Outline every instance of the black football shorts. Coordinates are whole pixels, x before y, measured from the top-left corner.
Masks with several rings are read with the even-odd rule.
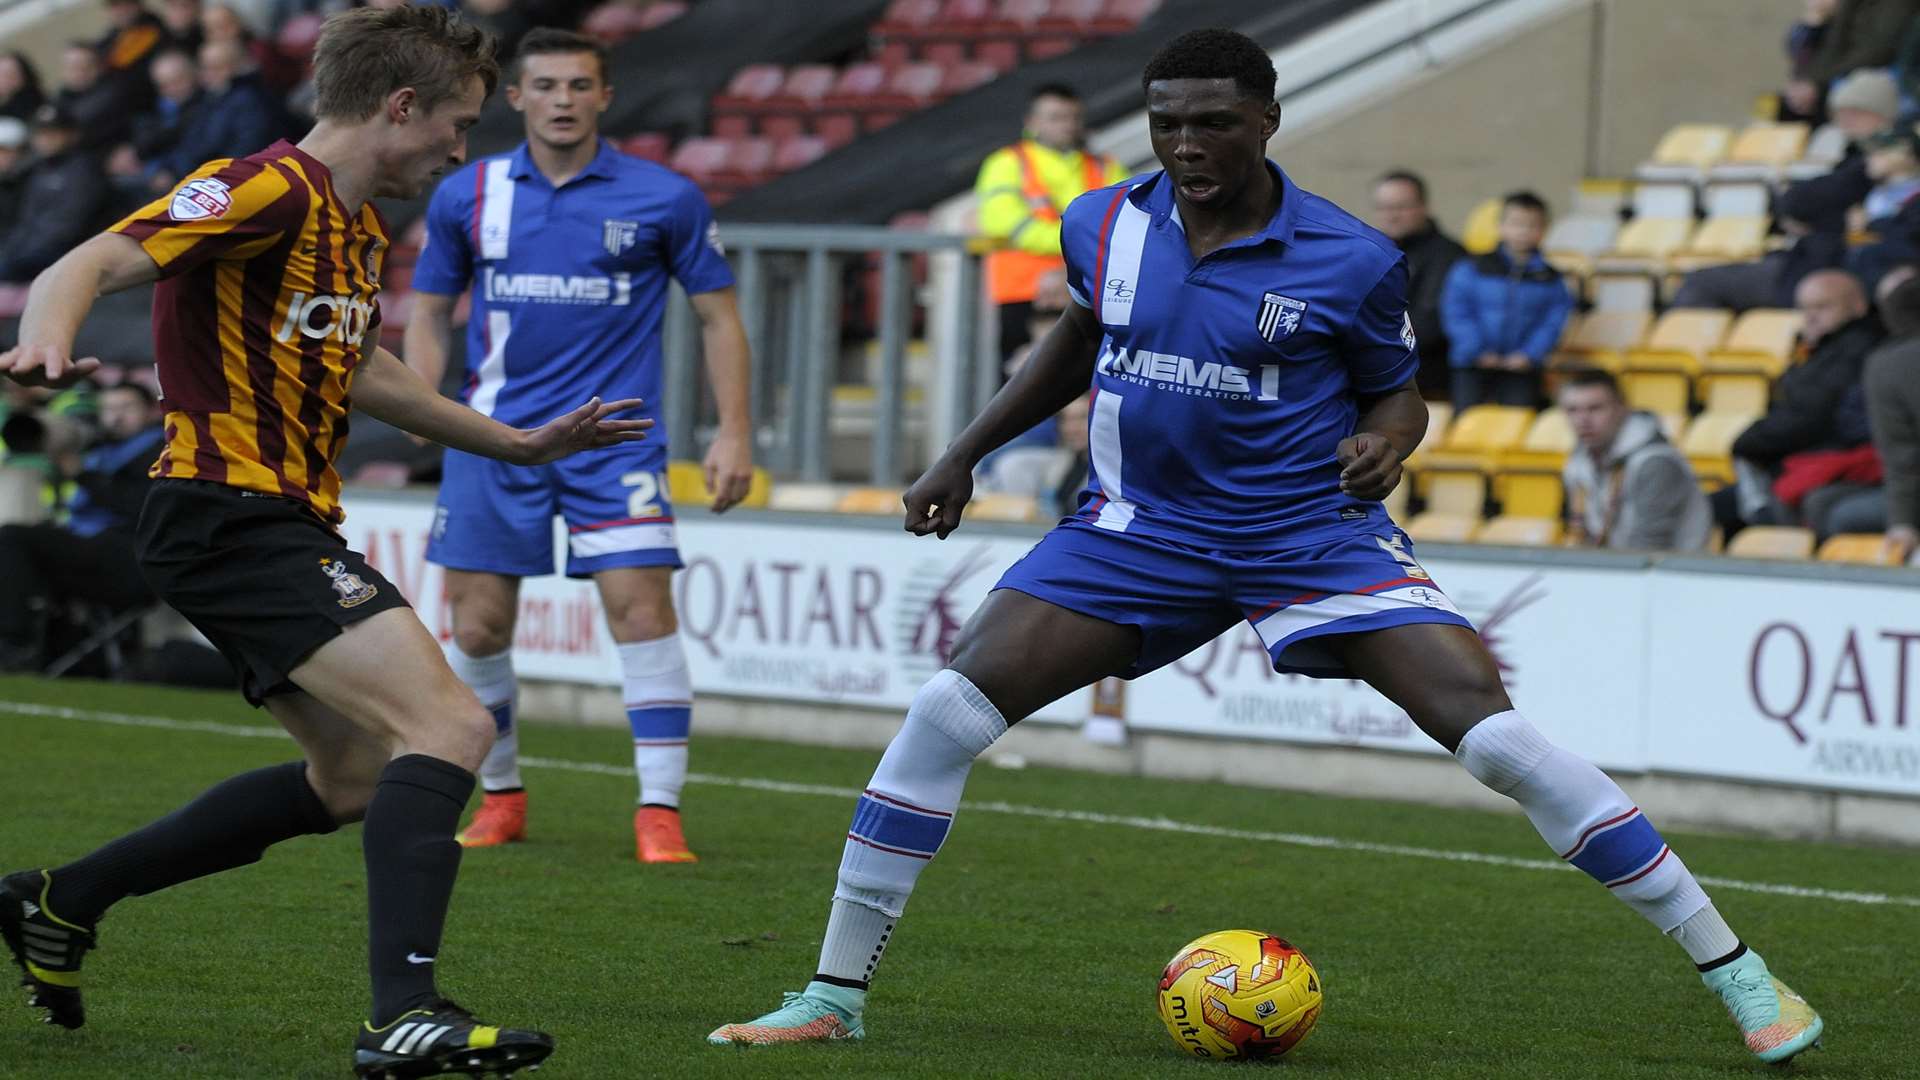
[[[161,478],[152,485],[136,530],[141,569],[158,597],[186,617],[240,672],[242,693],[255,706],[271,695],[299,692],[288,676],[317,649],[354,623],[391,608],[409,606],[399,591],[325,523],[297,501],[205,481]]]

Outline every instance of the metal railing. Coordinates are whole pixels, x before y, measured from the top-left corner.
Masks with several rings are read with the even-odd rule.
[[[815,482],[863,476],[875,486],[898,486],[932,448],[944,445],[1000,385],[981,290],[981,259],[966,236],[859,226],[722,225],[718,233],[735,271],[741,314],[752,353],[751,415],[762,462],[777,477]],[[676,456],[698,456],[697,432],[712,411],[701,367],[700,330],[690,304],[676,287],[664,325],[666,429]],[[848,372],[846,281],[850,272],[864,278],[870,266],[878,283],[875,324],[868,329],[878,357],[872,371]],[[870,448],[856,468],[835,459],[835,388],[850,386],[871,388]],[[918,448],[909,445],[908,353],[916,314],[923,308],[932,379],[923,389],[924,441]],[[912,263],[922,256],[927,260],[928,284],[916,293]],[[841,429],[862,427],[842,415]]]

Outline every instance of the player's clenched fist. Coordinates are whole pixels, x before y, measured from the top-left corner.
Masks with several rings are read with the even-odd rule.
[[[1336,457],[1342,468],[1340,487],[1343,493],[1358,499],[1376,501],[1385,499],[1397,485],[1402,475],[1401,459],[1398,452],[1384,436],[1373,433],[1361,433],[1344,439],[1337,446]]]
[[[939,460],[909,488],[902,498],[906,511],[905,530],[919,536],[933,534],[943,540],[959,525],[962,512],[972,493],[973,481],[971,470],[961,464],[943,459]]]
[[[68,386],[87,377],[101,365],[97,358],[70,359],[66,350],[49,345],[23,345],[0,353],[0,375],[26,386],[58,388]]]

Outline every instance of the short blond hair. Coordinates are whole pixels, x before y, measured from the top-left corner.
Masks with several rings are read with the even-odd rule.
[[[357,8],[326,19],[313,57],[317,118],[351,122],[366,120],[376,114],[389,94],[403,88],[412,87],[425,111],[459,95],[475,75],[483,79],[487,95],[495,90],[500,76],[494,37],[447,9],[430,6],[404,6],[393,8]]]

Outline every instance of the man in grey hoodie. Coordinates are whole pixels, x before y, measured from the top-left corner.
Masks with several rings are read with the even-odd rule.
[[[1706,549],[1713,522],[1712,512],[1684,455],[1662,435],[1654,415],[1629,409],[1612,374],[1593,369],[1574,374],[1564,382],[1557,396],[1579,443],[1563,468],[1571,538],[1585,546],[1650,551],[1698,551]]]

